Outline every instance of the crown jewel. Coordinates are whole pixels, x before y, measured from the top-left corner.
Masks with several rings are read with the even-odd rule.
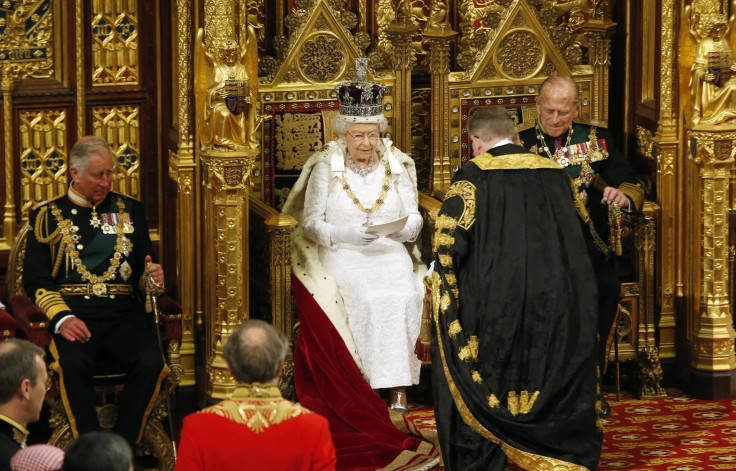
[[[365,117],[376,116],[382,113],[382,101],[384,94],[384,84],[378,82],[366,81],[368,58],[356,58],[356,73],[357,79],[354,81],[348,81],[340,83],[338,87],[338,99],[340,103],[340,114],[348,116],[354,116]]]

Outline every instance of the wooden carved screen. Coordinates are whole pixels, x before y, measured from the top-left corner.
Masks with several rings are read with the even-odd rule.
[[[12,245],[17,228],[34,205],[67,192],[68,152],[79,137],[90,133],[105,138],[112,148],[116,162],[113,189],[145,201],[153,240],[158,243],[161,212],[159,206],[160,192],[167,180],[162,168],[161,117],[158,100],[159,80],[157,69],[164,46],[156,35],[161,31],[157,24],[166,2],[95,0],[33,0],[21,2],[4,2],[0,9],[0,68],[3,77],[2,126],[3,144],[1,148],[4,189],[0,195],[0,204],[4,209],[2,238],[0,242],[0,252],[6,252]],[[144,48],[145,44],[157,44],[152,48]]]

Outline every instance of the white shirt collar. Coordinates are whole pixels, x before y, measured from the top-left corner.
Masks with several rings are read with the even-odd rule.
[[[510,139],[506,138],[504,138],[491,147],[491,149],[494,148],[498,147],[503,145],[514,144]]]

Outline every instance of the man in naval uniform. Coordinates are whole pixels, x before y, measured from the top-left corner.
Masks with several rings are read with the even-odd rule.
[[[578,86],[569,76],[551,76],[541,84],[537,105],[538,119],[536,125],[519,133],[523,146],[531,152],[554,161],[563,166],[573,181],[592,219],[588,223],[587,241],[598,283],[599,316],[598,321],[599,346],[598,361],[601,375],[606,365],[606,342],[612,330],[618,306],[620,284],[608,243],[607,206],[616,202],[624,212],[633,213],[639,210],[644,200],[644,192],[640,178],[628,162],[617,150],[605,128],[574,122],[580,111]],[[610,409],[601,395],[601,416],[608,417]]]
[[[176,465],[176,471],[195,471],[241,469],[253,469],[302,471],[334,471],[336,464],[336,454],[327,419],[283,398],[277,386],[288,349],[288,342],[285,336],[269,323],[259,320],[248,320],[228,338],[223,349],[223,356],[237,384],[231,398],[186,417],[181,435],[180,450]]]
[[[47,374],[45,363],[43,359],[44,353],[42,349],[25,340],[17,339],[10,339],[0,344],[0,471],[10,471],[10,461],[12,456],[25,445],[28,434],[27,425],[38,420],[45,395]]]
[[[79,140],[70,151],[69,164],[72,181],[66,194],[39,206],[29,216],[30,226],[24,263],[23,281],[26,292],[49,318],[52,337],[50,348],[60,380],[60,394],[75,438],[81,433],[100,429],[95,404],[92,380],[92,365],[95,360],[110,361],[120,366],[127,375],[120,403],[120,412],[114,430],[125,438],[132,447],[141,439],[145,422],[161,384],[168,371],[157,343],[152,315],[145,312],[143,298],[146,283],[157,290],[163,287],[164,275],[161,265],[152,262],[152,247],[143,206],[139,201],[111,191],[114,165],[113,153],[103,138],[88,136]]]
[[[595,355],[597,312],[596,283],[580,220],[585,211],[562,166],[546,158],[532,154],[513,142],[517,131],[505,110],[499,107],[481,108],[470,116],[467,127],[475,157],[455,174],[438,215],[434,237],[435,271],[431,274],[434,318],[432,361],[432,386],[439,442],[446,470],[503,471],[508,458],[524,470],[561,469],[580,471],[595,469],[601,452],[602,433],[596,411],[597,384]]]

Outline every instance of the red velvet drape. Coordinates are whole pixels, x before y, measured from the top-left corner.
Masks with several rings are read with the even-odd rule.
[[[292,275],[292,288],[299,314],[300,328],[295,348],[294,363],[294,375],[298,398],[302,405],[328,419],[337,455],[337,469],[356,471],[380,469],[386,467],[390,469],[412,469],[431,463],[438,455],[434,446],[427,454],[427,444],[418,438],[407,435],[396,428],[391,421],[388,407],[363,378],[357,366],[339,334],[313,297],[297,277]]]

